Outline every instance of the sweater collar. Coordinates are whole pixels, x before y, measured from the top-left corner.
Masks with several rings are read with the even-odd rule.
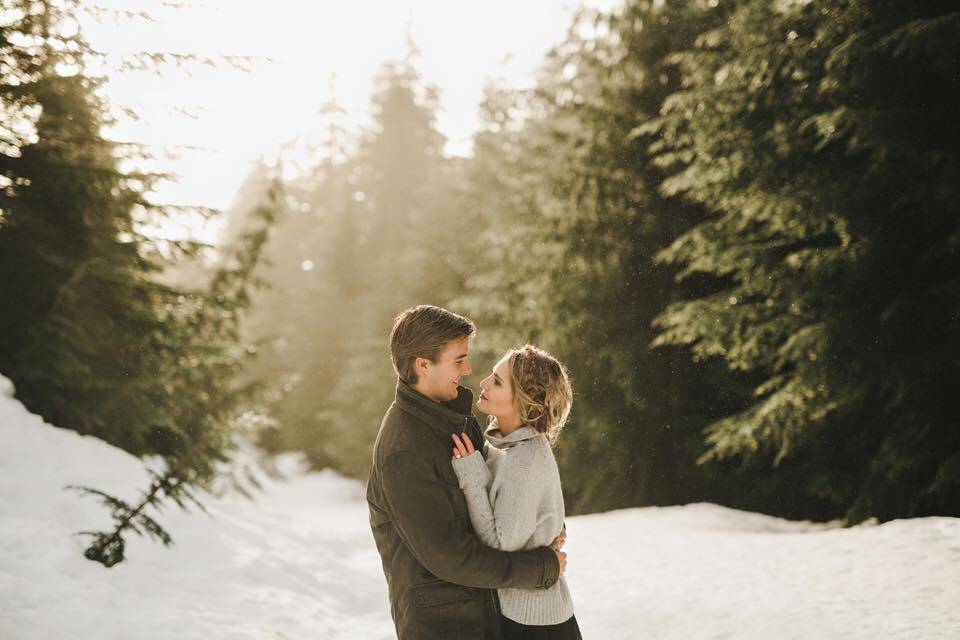
[[[486,428],[485,435],[490,444],[498,448],[508,448],[522,441],[530,439],[542,434],[533,427],[529,426],[520,427],[504,437],[497,425],[493,423]]]

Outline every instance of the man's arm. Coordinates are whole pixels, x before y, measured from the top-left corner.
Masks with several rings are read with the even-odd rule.
[[[523,552],[508,553],[483,545],[473,532],[463,528],[428,458],[414,452],[400,451],[387,456],[381,471],[384,492],[393,521],[401,536],[424,567],[441,579],[466,586],[486,588],[550,588],[559,576],[559,562],[555,551],[546,547]]]

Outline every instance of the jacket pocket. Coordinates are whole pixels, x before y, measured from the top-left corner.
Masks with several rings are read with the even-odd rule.
[[[478,598],[478,592],[474,589],[438,580],[434,582],[413,586],[414,598],[414,603],[417,608],[427,608],[441,606],[462,601],[470,601]]]
[[[451,640],[461,638],[475,638],[482,637],[487,623],[482,595],[482,590],[473,589],[438,580],[439,581],[413,586],[412,591],[418,637]]]

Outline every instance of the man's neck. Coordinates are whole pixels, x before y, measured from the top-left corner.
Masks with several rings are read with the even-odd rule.
[[[420,381],[416,384],[410,385],[412,389],[431,400],[438,403],[441,401],[434,397],[423,388]]]

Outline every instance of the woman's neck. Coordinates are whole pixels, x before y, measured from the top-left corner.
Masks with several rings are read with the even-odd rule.
[[[505,419],[499,417],[495,417],[497,427],[502,435],[506,436],[513,432],[522,426],[522,422],[518,416],[512,416]]]

